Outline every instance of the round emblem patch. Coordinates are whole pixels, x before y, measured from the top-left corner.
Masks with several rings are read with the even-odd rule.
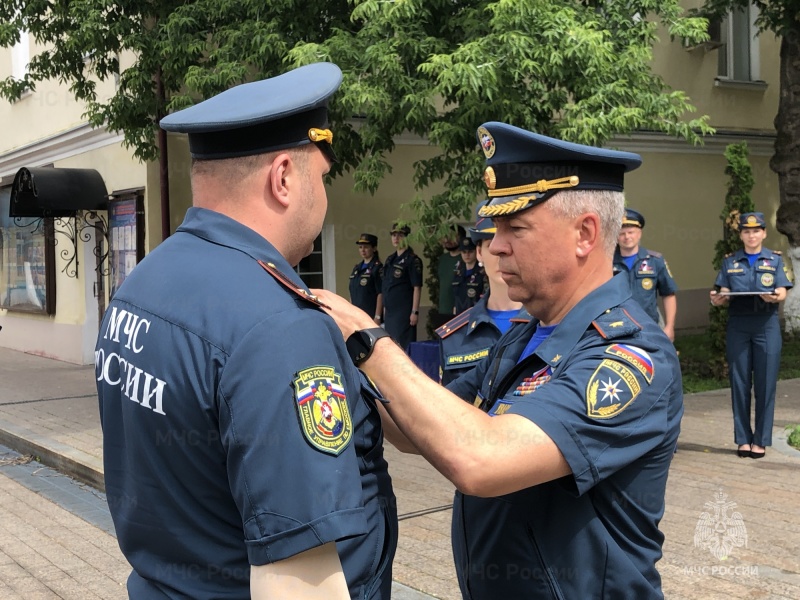
[[[326,453],[338,455],[346,448],[352,437],[353,428],[341,375],[331,366],[314,366],[298,372],[293,382],[301,430],[309,443],[315,448]]]
[[[402,277],[403,271],[403,269],[399,267],[395,267],[394,271],[393,272],[393,276],[394,278],[398,278]]]
[[[766,287],[770,287],[773,285],[774,281],[774,276],[770,273],[765,273],[761,275],[760,280],[762,285]]]
[[[470,298],[474,298],[476,295],[476,290],[473,288],[469,288],[467,291],[467,296]]]
[[[369,281],[370,280],[366,277],[362,277],[359,282],[362,287],[367,285]]]
[[[495,142],[492,135],[486,128],[482,126],[478,128],[478,138],[479,138],[481,147],[487,159],[491,158],[495,154],[496,148]]]
[[[642,288],[646,290],[651,290],[653,287],[653,282],[652,278],[646,278],[642,279],[641,284]]]

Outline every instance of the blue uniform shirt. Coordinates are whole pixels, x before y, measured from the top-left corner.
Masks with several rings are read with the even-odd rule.
[[[715,282],[715,286],[728,288],[731,292],[749,292],[770,293],[779,287],[789,288],[793,287],[781,254],[762,247],[761,251],[752,266],[743,249],[725,257],[720,271]],[[780,306],[775,303],[766,303],[756,295],[752,296],[734,296],[730,298],[729,311],[730,316],[761,314],[777,314]]]
[[[374,404],[377,394],[351,362],[335,322],[298,291],[307,289],[281,255],[257,233],[227,217],[209,210],[191,208],[176,233],[151,252],[128,277],[107,308],[94,355],[102,426],[107,497],[121,549],[134,568],[127,585],[131,598],[250,598],[249,566],[276,562],[335,540],[352,597],[388,598],[396,536],[395,502],[382,450],[382,430]],[[257,260],[273,264],[277,278],[263,269]]]
[[[472,269],[468,271],[464,262],[459,259],[454,269],[452,280],[455,314],[459,314],[475,305],[478,301],[488,290],[488,279],[485,274],[483,267],[476,263]]]
[[[349,288],[351,303],[365,311],[371,316],[376,315],[377,301],[378,294],[381,294],[382,282],[383,266],[381,262],[374,254],[373,258],[366,264],[362,261],[355,265],[351,273],[350,278]]]
[[[489,354],[489,350],[503,334],[490,316],[486,306],[489,297],[486,295],[473,307],[461,313],[444,325],[435,331],[440,339],[439,347],[440,353],[440,382],[445,386],[474,367]],[[512,321],[526,323],[530,320],[530,316],[523,308]]]
[[[633,298],[644,308],[646,312],[655,322],[659,321],[657,302],[657,294],[664,296],[674,295],[678,289],[666,261],[660,253],[640,247],[632,268],[628,267],[618,249],[614,252],[614,273],[625,273],[629,282]]]
[[[593,598],[601,594],[609,598],[662,598],[660,577],[654,565],[661,558],[663,537],[657,526],[663,514],[667,474],[677,440],[683,408],[681,374],[676,352],[666,336],[631,297],[627,280],[616,276],[579,302],[530,356],[516,363],[538,325],[536,321],[510,329],[477,367],[447,387],[492,415],[507,413],[522,415],[538,425],[556,444],[573,470],[569,476],[497,498],[478,498],[457,493],[453,518],[453,548],[460,586],[465,599],[486,600],[501,598]]]

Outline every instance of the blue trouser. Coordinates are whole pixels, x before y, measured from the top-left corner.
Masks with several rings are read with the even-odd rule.
[[[764,447],[771,445],[777,379],[779,370],[782,341],[777,313],[760,315],[733,315],[729,317],[727,329],[727,357],[731,390],[735,441],[737,445],[753,444]],[[755,397],[755,429],[751,429],[751,389]]]

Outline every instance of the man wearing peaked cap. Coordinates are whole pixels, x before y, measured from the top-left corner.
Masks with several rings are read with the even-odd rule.
[[[384,306],[384,328],[402,349],[407,350],[411,342],[416,341],[417,328],[423,280],[423,268],[422,261],[408,244],[407,237],[411,231],[409,226],[393,223],[390,231],[392,244],[396,248],[394,252],[387,257],[383,272],[382,291]]]
[[[390,431],[404,449],[415,448],[457,486],[453,517],[453,552],[463,596],[476,600],[503,598],[588,598],[592,597],[647,598],[663,598],[657,563],[664,537],[657,528],[663,513],[667,474],[676,445],[683,408],[680,370],[674,346],[632,297],[626,280],[613,276],[612,261],[624,209],[623,178],[642,161],[634,154],[569,143],[492,121],[479,127],[477,140],[487,160],[484,177],[490,201],[478,214],[492,219],[497,230],[488,248],[496,258],[511,299],[521,302],[534,319],[507,332],[474,368],[442,390],[391,344],[379,341],[361,368],[391,401],[385,407],[406,439]],[[333,294],[323,295],[345,336],[371,325],[370,318]]]
[[[376,325],[380,325],[382,321],[383,307],[382,285],[383,271],[383,266],[378,253],[378,237],[372,234],[362,233],[356,242],[361,260],[354,267],[350,277],[349,289],[351,302],[356,306],[368,313],[373,314]]]
[[[440,383],[447,385],[474,367],[486,356],[502,334],[518,323],[526,323],[531,319],[519,302],[508,299],[507,286],[498,272],[498,258],[487,251],[495,230],[491,219],[478,217],[474,227],[469,228],[469,235],[476,249],[478,261],[483,264],[485,281],[488,289],[475,305],[461,313],[436,330],[439,339],[440,359]],[[486,202],[479,204],[479,209]]]
[[[632,209],[626,208],[618,238],[618,244],[614,256],[614,272],[628,279],[633,297],[653,320],[660,323],[667,336],[674,341],[674,329],[677,310],[677,300],[675,295],[678,289],[665,258],[658,252],[641,247],[640,242],[645,222],[644,215]],[[664,309],[663,324],[659,313],[657,299],[658,294],[662,297]]]
[[[241,85],[161,120],[165,130],[189,134],[193,204],[177,231],[144,259],[114,295],[105,316],[95,350],[108,500],[121,548],[134,568],[127,583],[131,598],[292,597],[389,598],[396,536],[395,502],[382,450],[381,422],[372,400],[379,397],[354,366],[339,330],[292,268],[308,254],[321,230],[327,204],[324,178],[333,159],[326,104],[341,82],[341,71],[335,65],[318,62],[270,79]]]

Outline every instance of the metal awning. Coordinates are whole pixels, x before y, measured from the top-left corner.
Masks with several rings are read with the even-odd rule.
[[[107,209],[108,195],[104,181],[99,172],[93,169],[51,168],[23,168],[16,173],[12,187],[10,200],[9,217],[71,217],[81,210],[94,211]]]

